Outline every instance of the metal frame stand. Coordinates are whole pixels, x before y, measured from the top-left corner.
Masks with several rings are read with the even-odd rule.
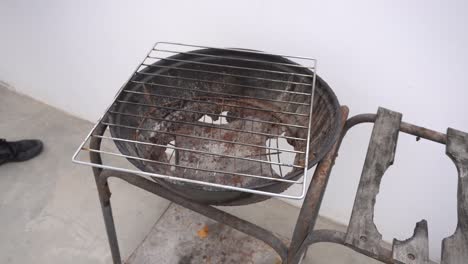
[[[122,263],[113,218],[110,199],[111,193],[108,184],[108,177],[119,178],[133,185],[143,189],[263,241],[276,251],[284,263],[293,264],[299,263],[310,245],[321,242],[330,242],[344,245],[356,251],[385,263],[428,263],[427,224],[425,220],[418,223],[413,237],[404,241],[394,240],[392,251],[380,246],[381,236],[373,222],[373,214],[375,199],[385,169],[392,164],[398,133],[403,132],[422,138],[447,145],[447,154],[452,158],[459,172],[458,205],[458,226],[455,234],[443,241],[442,264],[463,264],[468,258],[468,134],[448,128],[448,135],[400,121],[401,114],[380,107],[377,114],[362,114],[346,120],[348,112],[347,107],[342,107],[343,117],[343,129],[339,139],[325,157],[318,163],[301,209],[289,247],[271,232],[254,224],[210,206],[188,200],[155,182],[134,174],[97,168],[93,169],[114,264]],[[331,171],[341,143],[348,130],[358,124],[367,122],[375,123],[350,222],[346,233],[333,230],[313,230]],[[94,149],[100,149],[102,138],[92,137],[90,147]],[[90,152],[90,158],[93,163],[102,164],[100,153]],[[95,130],[94,135],[102,135],[107,127],[101,124]]]

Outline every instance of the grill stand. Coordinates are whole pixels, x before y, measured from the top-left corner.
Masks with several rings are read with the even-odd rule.
[[[310,245],[321,242],[326,242],[344,245],[358,252],[385,263],[412,263],[423,264],[428,263],[427,222],[423,220],[417,224],[414,236],[404,241],[394,240],[392,251],[381,246],[381,236],[373,222],[373,214],[375,199],[384,171],[393,161],[398,133],[402,132],[416,136],[418,140],[422,138],[447,145],[447,154],[454,162],[459,172],[458,191],[458,225],[455,234],[443,240],[442,257],[442,264],[462,264],[468,257],[468,134],[449,128],[447,135],[408,123],[401,122],[401,114],[380,107],[377,114],[364,114],[355,116],[345,121],[348,111],[347,107],[342,107],[343,127],[340,138],[329,152],[317,165],[298,218],[289,248],[270,231],[215,208],[185,199],[157,183],[134,174],[93,167],[97,187],[110,247],[114,264],[122,263],[113,218],[110,199],[111,193],[108,184],[108,177],[116,177],[136,186],[240,231],[264,242],[276,251],[284,263],[298,264]],[[375,123],[350,222],[346,233],[333,230],[313,230],[319,211],[330,173],[343,138],[349,129],[359,123]],[[101,137],[91,137],[90,148],[100,149]],[[102,164],[100,153],[90,152],[90,158],[93,163]],[[105,125],[99,124],[94,131],[94,135],[103,135],[106,129]]]

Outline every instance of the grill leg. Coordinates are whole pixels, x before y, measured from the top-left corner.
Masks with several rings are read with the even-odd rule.
[[[339,143],[336,143],[332,149],[319,164],[318,164],[308,190],[307,194],[300,211],[291,242],[288,254],[288,264],[296,264],[301,262],[301,258],[297,258],[296,254],[300,254],[299,249],[309,233],[313,230],[319,211],[322,200],[327,184],[328,180],[337,152]],[[298,260],[298,262],[293,262],[294,258]]]
[[[115,264],[121,264],[121,258],[118,243],[114,221],[112,211],[110,200],[111,195],[108,184],[107,179],[102,179],[97,176],[94,178],[96,179],[97,187],[103,215],[110,248],[112,256],[113,262]]]
[[[108,183],[107,177],[102,177],[101,175],[103,170],[95,167],[93,167],[93,171],[98,191],[99,198],[103,215],[105,225],[113,261],[114,264],[121,264],[122,262],[119,249],[115,226],[112,211],[111,204],[110,200],[111,194]],[[90,152],[90,159],[92,163],[98,164],[102,164],[102,161],[100,153]],[[92,137],[90,141],[90,147],[93,149],[100,149],[101,145],[101,138]],[[94,135],[102,135],[107,127],[99,123],[93,132]]]
[[[330,174],[344,135],[343,133],[332,148],[318,164],[315,170],[298,217],[288,252],[288,264],[295,264],[300,263],[301,259],[296,257],[296,255],[300,254],[299,249],[309,233],[313,230],[317,219],[323,196],[325,192]],[[349,111],[346,106],[342,106],[341,109],[342,116],[341,117],[342,127],[345,124]],[[297,262],[292,262],[297,258]]]

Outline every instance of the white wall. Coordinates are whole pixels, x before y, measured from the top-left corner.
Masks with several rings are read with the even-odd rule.
[[[318,59],[320,75],[331,85],[341,102],[349,106],[352,115],[365,112],[375,112],[379,105],[402,112],[404,120],[445,132],[448,126],[468,131],[467,99],[468,39],[468,7],[465,1],[291,1],[62,1],[2,1],[0,4],[0,79],[24,93],[85,119],[96,120],[110,102],[114,94],[154,42],[164,40],[216,46],[243,47],[280,53],[312,56]],[[377,202],[376,223],[385,239],[410,237],[416,221],[425,218],[429,220],[431,255],[439,259],[441,239],[454,231],[456,220],[456,170],[444,153],[444,146],[424,141],[416,143],[412,137],[401,134],[394,166],[386,173]],[[371,125],[364,125],[351,131],[344,142],[325,197],[321,213],[341,222],[348,222],[370,134]]]

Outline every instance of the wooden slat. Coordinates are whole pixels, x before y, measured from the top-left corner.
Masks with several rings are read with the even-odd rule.
[[[375,200],[379,190],[379,186],[384,173],[389,166],[393,163],[402,115],[398,113],[383,108],[379,108],[373,129],[356,197],[350,222],[345,239],[346,243],[366,252],[371,255],[378,255],[382,236],[378,231],[373,221]]]
[[[428,237],[428,231],[427,224],[426,220],[422,220],[416,224],[413,236],[407,240],[401,241],[394,239],[393,244],[392,254],[393,258],[397,263],[426,264],[430,263],[429,260]]]
[[[454,129],[449,128],[447,132],[447,143],[446,154],[452,159],[456,166],[458,171],[458,193],[457,197],[458,203],[458,223],[455,233],[451,236],[443,240],[442,245],[442,255],[441,264],[464,264],[468,263],[468,134]]]

